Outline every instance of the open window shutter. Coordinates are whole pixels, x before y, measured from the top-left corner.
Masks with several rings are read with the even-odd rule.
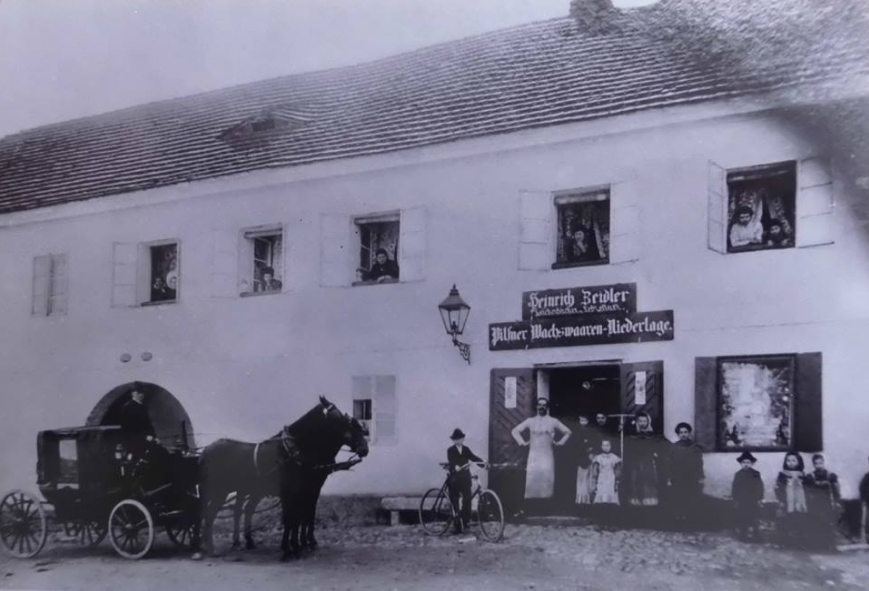
[[[295,218],[284,225],[283,236],[283,287],[285,291],[299,289],[303,284],[303,280],[302,273],[304,268],[301,264],[303,260],[301,250],[302,243],[301,238],[303,235],[304,230],[301,219]]]
[[[723,254],[727,252],[728,201],[727,196],[726,169],[711,161],[708,164],[708,205],[707,218],[708,230],[707,243],[709,249]]]
[[[823,450],[822,380],[822,354],[818,352],[797,354],[796,364],[794,428],[794,440],[797,451],[806,452],[815,452]]]
[[[351,278],[350,267],[351,248],[350,241],[350,220],[347,215],[323,214],[320,219],[321,227],[321,259],[320,276],[321,286],[328,287],[348,286]]]
[[[625,414],[637,414],[641,412],[648,413],[652,419],[652,427],[657,434],[662,434],[663,428],[663,361],[652,361],[654,362],[631,363],[622,364],[620,368],[621,400],[621,412]]]
[[[696,357],[695,362],[695,403],[694,440],[708,452],[716,451],[717,444],[717,359],[713,357]]]
[[[66,255],[56,255],[51,257],[50,289],[49,300],[49,314],[54,315],[61,315],[66,314],[67,310],[68,275]]]
[[[520,197],[519,270],[549,270],[555,258],[555,251],[553,221],[555,210],[552,192],[521,191]]]
[[[240,232],[235,235],[235,241],[237,245],[237,276],[233,284],[232,296],[236,293],[250,293],[254,291],[254,243],[253,239],[245,237],[244,232]]]
[[[638,260],[640,251],[640,209],[637,191],[637,180],[632,177],[611,185],[610,203],[611,215],[610,242],[610,263],[615,264],[631,262]]]
[[[504,369],[491,369],[490,378],[490,404],[488,461],[493,464],[489,472],[488,486],[497,492],[503,502],[508,515],[513,515],[522,508],[524,500],[524,484],[527,449],[518,446],[512,437],[511,432],[514,427],[534,414],[534,407],[537,394],[537,386],[534,368]],[[515,385],[515,406],[508,408],[506,392],[510,381],[510,390]]]
[[[34,257],[33,270],[32,313],[35,316],[46,316],[48,313],[48,305],[50,281],[51,256],[46,256]]]
[[[239,276],[239,254],[238,250],[239,236],[238,231],[226,229],[212,229],[211,275],[211,292],[213,297],[229,298],[237,296],[241,291],[238,284]],[[253,290],[252,284],[249,291]]]
[[[136,289],[138,244],[133,243],[113,243],[113,252],[112,307],[124,307],[137,305],[137,293]]]
[[[425,276],[427,243],[426,222],[426,209],[421,207],[402,210],[400,214],[399,233],[399,278],[401,282],[423,280]]]
[[[379,375],[373,377],[375,394],[373,411],[374,417],[376,442],[381,443],[395,443],[397,439],[397,408],[395,380],[394,376]]]
[[[151,297],[151,287],[154,281],[152,274],[152,255],[150,246],[146,245],[139,245],[138,250],[136,278],[136,305],[150,301]],[[176,300],[180,293],[180,266],[178,272],[178,284],[176,287]]]
[[[829,160],[813,157],[799,161],[796,211],[797,215],[796,234],[797,247],[805,247],[832,244],[835,238],[833,181]]]

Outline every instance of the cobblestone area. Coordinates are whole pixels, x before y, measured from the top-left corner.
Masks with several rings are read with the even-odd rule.
[[[869,589],[869,552],[818,554],[788,551],[766,544],[744,544],[724,534],[708,533],[689,534],[643,530],[609,530],[587,526],[508,525],[502,543],[492,544],[473,535],[434,537],[424,535],[417,525],[355,527],[325,526],[318,531],[321,549],[294,563],[278,563],[278,535],[274,529],[258,531],[259,550],[251,551],[229,551],[230,533],[221,527],[216,540],[226,553],[200,562],[189,561],[189,553],[175,551],[161,534],[151,558],[134,563],[116,558],[107,543],[89,551],[58,540],[36,561],[0,560],[0,588],[33,589],[115,589],[119,586],[131,591],[167,587],[209,591],[236,587],[286,589],[290,581],[311,589],[397,590],[421,589],[576,590],[668,591],[685,589],[693,591],[839,589]]]

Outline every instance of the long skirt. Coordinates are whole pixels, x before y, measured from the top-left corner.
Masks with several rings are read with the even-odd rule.
[[[575,500],[576,504],[588,504],[592,503],[592,493],[591,468],[584,468],[580,466],[577,468],[576,491]]]

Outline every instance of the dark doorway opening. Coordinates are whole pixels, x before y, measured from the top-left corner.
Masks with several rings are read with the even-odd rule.
[[[575,440],[569,441],[566,446],[555,448],[555,485],[550,512],[564,514],[575,514],[576,469],[581,459],[578,454],[585,453],[578,444],[579,417],[584,415],[589,421],[588,429],[595,428],[595,414],[614,415],[622,412],[621,397],[620,368],[617,364],[562,368],[549,370],[549,390],[552,416],[557,418],[573,431]],[[614,437],[618,438],[618,419],[609,416],[605,430]]]
[[[156,384],[144,382],[132,382],[116,387],[100,399],[88,417],[86,425],[93,426],[115,425],[119,423],[120,409],[131,399],[130,394],[134,388],[139,390],[145,394],[144,402],[157,435],[163,444],[169,447],[184,447],[195,448],[195,441],[192,424],[188,414],[178,399],[168,391]]]

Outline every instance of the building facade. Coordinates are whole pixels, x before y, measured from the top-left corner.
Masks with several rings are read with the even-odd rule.
[[[863,206],[840,176],[835,158],[789,125],[775,102],[733,98],[707,100],[369,154],[243,172],[7,211],[0,216],[3,411],[0,415],[0,489],[33,483],[37,430],[85,423],[108,423],[134,382],[151,392],[151,413],[165,441],[184,437],[199,447],[221,436],[263,440],[315,404],[321,394],[369,424],[373,451],[357,469],[329,479],[328,493],[418,493],[443,478],[439,466],[455,426],[468,433],[468,446],[497,462],[522,460],[507,430],[528,415],[535,397],[549,397],[555,415],[651,413],[655,431],[672,439],[678,422],[691,422],[705,450],[706,493],[726,496],[740,450],[753,449],[769,487],[787,449],[827,453],[829,466],[841,475],[845,496],[854,495],[868,454],[856,436],[869,418],[869,406],[859,401],[860,366],[869,348],[869,243],[860,222]],[[471,364],[464,363],[445,333],[436,308],[454,283],[472,308],[462,339],[471,345]],[[380,249],[395,266],[374,274]]]

